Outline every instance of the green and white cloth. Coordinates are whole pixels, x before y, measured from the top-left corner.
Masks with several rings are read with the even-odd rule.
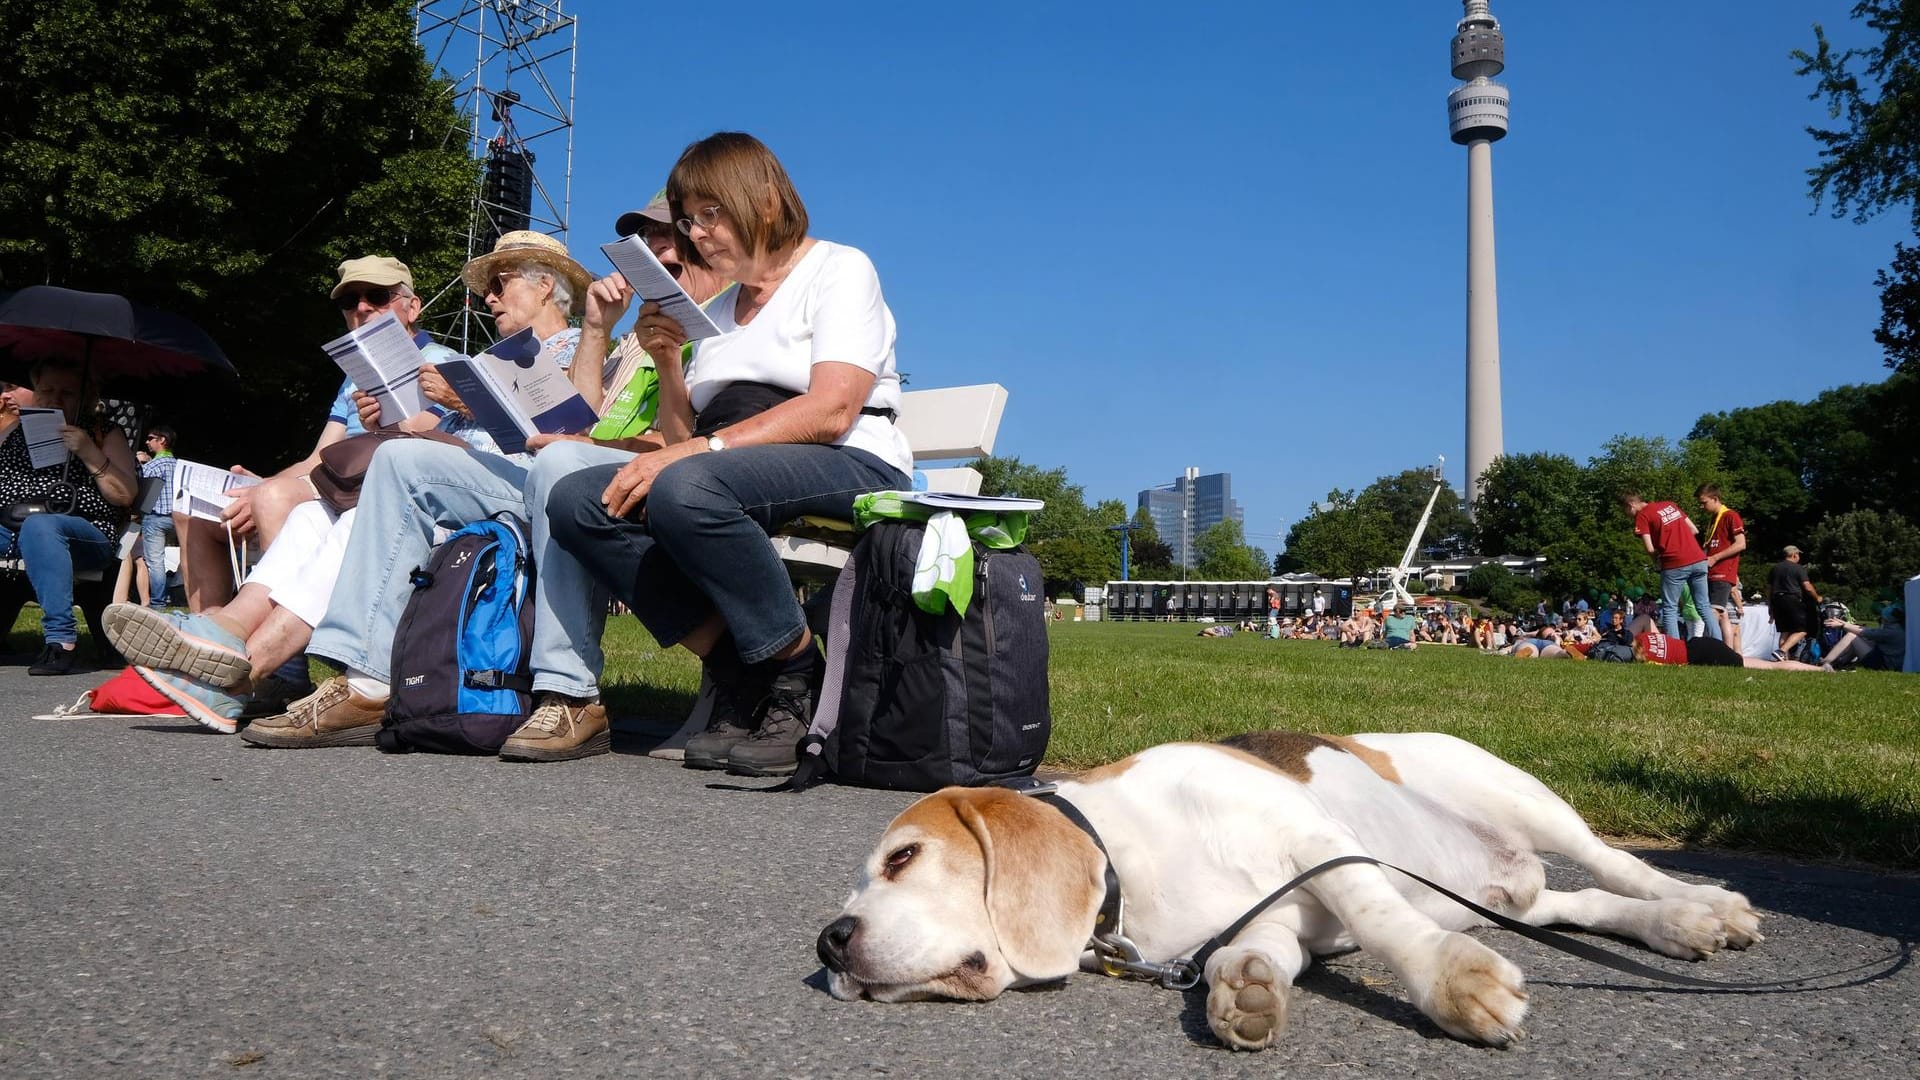
[[[916,605],[931,614],[941,614],[950,603],[957,614],[964,616],[973,597],[975,571],[973,541],[995,550],[1012,549],[1024,541],[1029,523],[1028,510],[979,510],[945,509],[915,501],[918,492],[884,491],[861,496],[854,501],[855,524],[862,530],[882,520],[923,522],[926,526],[911,588]],[[943,501],[956,504],[961,501],[950,497]]]

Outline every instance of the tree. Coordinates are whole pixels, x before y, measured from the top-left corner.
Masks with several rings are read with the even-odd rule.
[[[1903,373],[1920,375],[1920,246],[1910,247],[1897,243],[1895,257],[1890,267],[1876,272],[1875,286],[1881,290],[1882,320],[1874,334],[1875,340],[1884,348],[1887,366]]]
[[[1475,549],[1484,554],[1538,554],[1554,543],[1568,537],[1586,515],[1582,511],[1581,466],[1570,457],[1546,452],[1497,457],[1483,475],[1482,489],[1474,511]]]
[[[1250,546],[1245,541],[1243,527],[1239,521],[1229,518],[1207,529],[1195,541],[1195,571],[1201,579],[1219,581],[1254,581],[1266,579],[1268,562],[1264,552]]]
[[[1139,507],[1131,520],[1136,527],[1131,536],[1131,576],[1137,580],[1166,580],[1175,577],[1172,548],[1159,537],[1157,526],[1145,507]]]
[[[1844,128],[1807,128],[1820,147],[1821,164],[1808,170],[1810,191],[1817,204],[1830,197],[1836,217],[1851,212],[1860,223],[1888,207],[1904,203],[1913,205],[1915,229],[1920,227],[1920,125],[1913,121],[1920,116],[1920,7],[1909,0],[1862,0],[1849,14],[1883,36],[1876,46],[1835,51],[1820,24],[1814,24],[1816,51],[1795,50],[1792,54],[1802,65],[1795,74],[1816,78],[1810,100],[1826,99],[1830,119],[1845,121]]]
[[[1287,554],[1301,566],[1325,577],[1353,579],[1372,574],[1395,559],[1403,548],[1390,536],[1391,520],[1382,510],[1361,507],[1353,491],[1330,491],[1325,502],[1316,504],[1310,516],[1297,523],[1289,532]]]
[[[1844,598],[1851,606],[1864,607],[1881,598],[1898,598],[1902,583],[1920,572],[1920,529],[1898,513],[1882,513],[1872,510],[1857,510],[1828,517],[1815,529],[1811,542],[1812,568],[1819,580],[1834,587],[1826,590]]]
[[[1816,79],[1810,99],[1826,99],[1830,119],[1844,121],[1844,127],[1807,129],[1819,146],[1820,165],[1808,170],[1810,192],[1817,206],[1830,197],[1835,217],[1851,214],[1860,223],[1893,206],[1908,204],[1915,232],[1920,233],[1920,106],[1920,5],[1908,0],[1869,0],[1854,5],[1850,16],[1882,35],[1874,47],[1835,51],[1820,24],[1814,25],[1816,51],[1796,50],[1793,55],[1802,65],[1796,73]],[[1892,266],[1876,274],[1876,286],[1881,289],[1882,321],[1874,337],[1885,350],[1887,366],[1906,372],[1920,371],[1920,252],[1897,243]]]
[[[1435,499],[1432,471],[1424,468],[1415,468],[1379,478],[1360,493],[1357,501],[1361,506],[1384,512],[1390,521],[1390,533],[1404,542],[1411,537],[1430,498],[1434,498],[1433,511],[1424,535],[1424,543],[1429,544],[1451,537],[1472,535],[1473,521],[1466,513],[1459,495],[1447,482]]]
[[[276,466],[308,449],[320,425],[316,415],[341,381],[318,347],[342,330],[325,297],[339,260],[367,254],[394,254],[410,263],[423,290],[450,278],[463,259],[468,198],[479,177],[460,118],[413,38],[413,5],[405,0],[263,0],[243,4],[190,0],[164,5],[47,0],[5,6],[0,18],[0,264],[0,286],[46,283],[117,293],[194,318],[221,344],[243,376],[238,400],[211,401],[202,416],[175,418],[196,455]]]
[[[1046,505],[1030,517],[1026,545],[1041,565],[1048,595],[1060,595],[1086,585],[1103,584],[1118,577],[1119,562],[1118,545],[1093,516],[1085,502],[1084,489],[1070,481],[1064,468],[1047,469],[1024,463],[1015,457],[982,457],[970,465],[982,474],[981,494],[1041,499]]]

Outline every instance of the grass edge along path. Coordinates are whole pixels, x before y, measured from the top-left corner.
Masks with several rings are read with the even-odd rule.
[[[1268,641],[1253,635],[1203,640],[1191,624],[1064,623],[1050,628],[1053,735],[1045,767],[1057,770],[1087,769],[1167,741],[1214,741],[1242,731],[1275,728],[1321,733],[1434,730],[1465,738],[1536,774],[1605,835],[1920,870],[1920,677],[1887,673],[1816,674],[1506,659],[1460,647],[1432,646],[1411,653],[1338,649],[1324,642]],[[698,689],[699,667],[683,650],[662,651],[634,619],[608,619],[603,690],[611,713],[660,723],[684,718]],[[38,639],[32,610],[12,631],[16,649]]]

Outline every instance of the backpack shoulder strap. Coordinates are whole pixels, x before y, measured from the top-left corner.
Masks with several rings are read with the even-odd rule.
[[[857,592],[859,558],[857,552],[841,570],[836,580],[830,602],[824,677],[810,727],[799,748],[800,762],[792,781],[793,789],[805,788],[825,770],[824,744],[837,728],[851,642],[852,604]]]

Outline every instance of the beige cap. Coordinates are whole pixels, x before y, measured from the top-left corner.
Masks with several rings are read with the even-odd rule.
[[[503,267],[532,263],[549,269],[567,280],[577,304],[582,304],[593,277],[586,268],[571,258],[565,245],[554,237],[536,231],[520,230],[503,234],[496,243],[494,250],[467,263],[462,273],[465,284],[475,294],[484,295],[491,277]]]
[[[1784,549],[1785,555],[1796,556],[1802,554],[1801,549],[1794,545],[1787,545]]]
[[[617,219],[615,227],[616,235],[624,237],[638,233],[647,220],[663,224],[671,224],[671,215],[664,187],[655,194],[646,207],[624,213]]]
[[[383,286],[403,285],[412,291],[413,281],[410,270],[406,264],[392,257],[373,256],[343,261],[338,267],[339,281],[329,294],[336,299],[347,285],[356,282]]]

